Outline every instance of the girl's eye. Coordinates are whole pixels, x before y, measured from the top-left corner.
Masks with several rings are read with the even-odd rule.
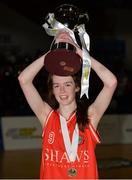
[[[53,88],[58,88],[60,86],[58,85],[53,85]]]
[[[71,83],[66,83],[66,86],[71,86]]]

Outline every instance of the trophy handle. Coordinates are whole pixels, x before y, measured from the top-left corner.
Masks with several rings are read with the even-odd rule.
[[[78,20],[78,24],[86,24],[89,20],[89,18],[88,13],[80,13]]]

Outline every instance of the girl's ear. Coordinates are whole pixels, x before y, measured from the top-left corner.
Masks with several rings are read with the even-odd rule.
[[[75,90],[75,92],[79,92],[80,91],[80,87],[77,86]]]

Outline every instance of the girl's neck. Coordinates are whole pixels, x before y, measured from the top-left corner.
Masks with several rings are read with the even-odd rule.
[[[68,120],[72,113],[75,112],[76,108],[76,103],[75,105],[69,106],[70,105],[66,106],[62,106],[64,107],[60,106],[58,110],[61,115],[67,120]]]

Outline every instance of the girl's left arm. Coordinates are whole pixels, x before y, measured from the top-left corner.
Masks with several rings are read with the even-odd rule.
[[[115,90],[117,85],[117,79],[113,73],[102,64],[96,60],[92,57],[91,58],[91,67],[95,72],[101,80],[103,83],[103,87],[97,96],[94,102],[89,106],[88,111],[88,117],[90,120],[90,121],[96,130],[98,125],[98,124],[100,120],[107,108],[110,103]]]

